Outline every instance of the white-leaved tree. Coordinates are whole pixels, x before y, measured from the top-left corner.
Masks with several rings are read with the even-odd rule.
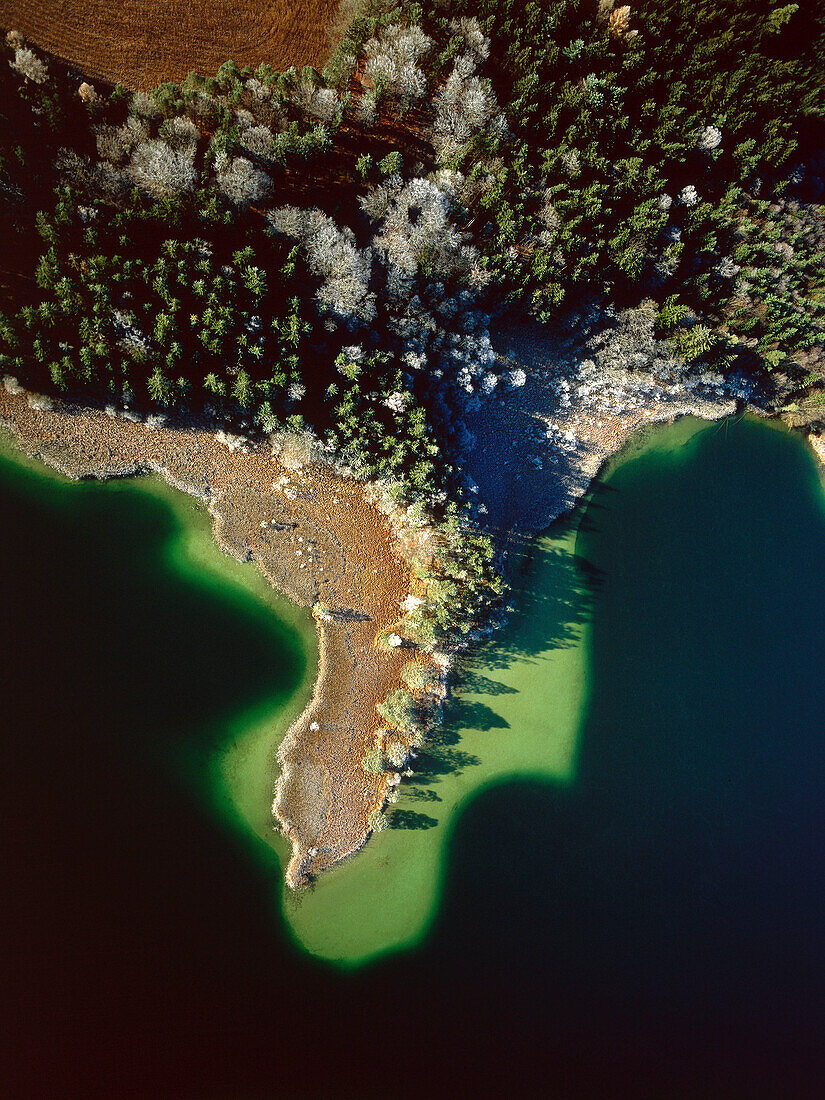
[[[341,106],[340,97],[335,89],[316,86],[309,81],[301,80],[296,86],[290,97],[295,106],[305,113],[327,123],[333,121]]]
[[[418,27],[391,24],[383,29],[379,36],[373,38],[367,43],[364,79],[367,86],[374,88],[380,93],[388,92],[402,99],[402,109],[423,96],[426,90],[426,77],[420,63],[431,49],[434,42]]]
[[[188,117],[182,116],[166,120],[160,127],[159,135],[171,148],[188,156],[194,158],[199,138],[199,132],[196,126]]]
[[[14,60],[9,63],[11,67],[28,81],[38,84],[44,84],[48,77],[48,67],[29,47],[22,46],[15,49]]]
[[[269,213],[269,220],[275,231],[298,241],[303,245],[310,270],[322,280],[316,295],[321,311],[346,323],[356,320],[366,322],[373,320],[376,314],[375,295],[369,289],[372,267],[372,250],[358,248],[352,230],[347,227],[339,228],[332,219],[317,208],[302,210],[296,207],[283,207]]]
[[[495,93],[489,80],[475,75],[476,57],[468,51],[457,58],[444,86],[436,98],[436,116],[433,128],[433,141],[439,161],[444,162],[455,156],[473,136],[480,133],[488,124],[493,123],[500,132],[504,132],[505,120],[499,109]]]
[[[273,150],[273,135],[270,129],[263,125],[255,125],[244,130],[240,136],[240,140],[243,147],[254,155],[264,158],[271,157]]]
[[[174,150],[165,141],[157,139],[140,145],[134,150],[127,172],[138,186],[157,198],[166,199],[183,192],[191,191],[196,181],[196,171],[194,161],[194,152]]]
[[[485,36],[476,18],[467,16],[451,21],[451,29],[463,39],[466,49],[479,61],[485,60],[489,57],[490,47],[490,39]]]
[[[378,209],[386,203],[373,245],[382,252],[388,269],[396,269],[403,274],[414,275],[425,264],[428,274],[444,276],[452,273],[458,265],[461,247],[464,243],[464,237],[451,218],[451,194],[449,188],[441,188],[432,180],[419,177],[404,183],[399,175],[387,181],[388,186],[382,189],[380,204],[375,204],[372,209]],[[369,213],[370,202],[362,204]]]
[[[134,148],[148,140],[148,128],[145,121],[134,116],[129,116],[124,124],[120,126],[102,124],[94,128],[94,132],[98,154],[100,158],[113,164],[120,164],[130,155]]]
[[[266,172],[252,164],[250,160],[244,157],[235,157],[221,163],[221,169],[215,177],[217,189],[231,202],[238,207],[244,207],[264,201],[272,191],[272,181]]]

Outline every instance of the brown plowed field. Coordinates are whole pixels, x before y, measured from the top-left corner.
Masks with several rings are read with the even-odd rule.
[[[202,0],[201,4],[181,0],[0,0],[0,26],[19,30],[36,45],[69,61],[91,76],[134,89],[150,90],[165,80],[179,81],[191,70],[210,77],[227,58],[254,67],[265,61],[281,72],[291,66],[322,65],[330,51],[326,29],[339,7],[339,0]]]

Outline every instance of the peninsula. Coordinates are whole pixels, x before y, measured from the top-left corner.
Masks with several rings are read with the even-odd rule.
[[[26,450],[73,477],[118,477],[150,470],[205,501],[221,548],[256,564],[273,586],[314,611],[322,656],[314,697],[282,742],[273,821],[293,843],[286,881],[297,887],[351,854],[390,822],[397,793],[440,714],[452,665],[505,615],[508,547],[574,508],[605,461],[640,426],[689,414],[714,419],[748,407],[807,430],[820,451],[825,412],[822,19],[806,9],[728,1],[687,14],[680,3],[490,2],[412,5],[369,0],[340,10],[324,60],[316,25],[293,44],[281,23],[248,49],[239,28],[227,25],[208,47],[173,37],[150,58],[107,48],[105,40],[21,11],[19,28],[7,28],[2,95],[0,316],[0,417]]]

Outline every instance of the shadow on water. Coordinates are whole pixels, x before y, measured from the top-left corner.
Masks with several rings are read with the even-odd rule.
[[[536,622],[517,645],[493,639],[494,662],[477,674],[495,685],[497,669],[571,642],[564,617],[592,615],[589,696],[574,784],[507,783],[473,802],[454,826],[442,913],[424,947],[352,974],[336,973],[298,954],[273,931],[271,885],[181,783],[140,746],[187,743],[236,707],[290,682],[291,650],[248,600],[231,613],[221,597],[194,600],[142,556],[168,527],[168,518],[124,499],[109,529],[104,514],[67,503],[68,535],[60,536],[53,513],[1,482],[6,530],[26,535],[0,540],[5,577],[3,648],[3,836],[5,978],[13,1006],[3,1043],[14,1054],[3,1073],[4,1095],[164,1096],[365,1095],[382,1089],[396,1057],[387,1012],[402,1020],[405,1058],[392,1086],[399,1096],[511,1095],[673,1097],[820,1096],[825,1012],[825,651],[825,511],[815,472],[796,443],[757,424],[698,439],[686,463],[642,457],[611,477],[611,507],[593,512],[576,551],[602,573],[595,596],[578,570],[576,596],[560,591],[535,602]],[[423,782],[410,793],[416,829],[439,810],[438,788]],[[430,760],[436,776],[461,749],[447,733]]]
[[[616,472],[608,489],[621,506],[601,509],[607,494],[599,489],[576,550],[599,571],[589,654],[590,699],[581,730],[577,782],[568,788],[516,783],[488,792],[456,824],[443,916],[430,947],[431,957],[445,958],[470,927],[451,979],[484,1006],[475,1026],[493,1029],[514,1065],[578,1065],[574,1079],[605,1082],[622,1071],[672,1095],[809,1095],[823,1065],[825,1001],[825,510],[816,470],[798,442],[760,424],[746,423],[724,433],[702,432],[684,462],[647,454]],[[512,1018],[500,1009],[512,996],[517,973],[520,1011]]]
[[[521,552],[521,560],[513,580],[514,588],[510,602],[518,611],[516,622],[498,631],[484,647],[483,660],[485,672],[509,668],[515,661],[528,661],[545,652],[578,644],[580,627],[589,620],[592,607],[592,590],[567,547],[555,544],[553,537],[512,544],[511,554]],[[478,683],[480,692],[496,693],[496,681],[475,669],[469,669],[466,678],[462,672],[462,680],[472,692]],[[552,576],[552,584],[537,583],[537,577]]]
[[[438,825],[438,820],[427,814],[417,811],[402,809],[394,812],[390,819],[391,827],[395,829],[412,830],[428,829]]]
[[[484,675],[475,668],[470,667],[461,671],[461,682],[462,690],[475,695],[494,695],[517,694],[517,689]]]

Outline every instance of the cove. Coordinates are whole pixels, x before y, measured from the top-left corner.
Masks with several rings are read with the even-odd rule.
[[[580,515],[523,548],[511,623],[479,649],[464,673],[446,722],[398,804],[399,823],[285,909],[289,925],[281,925],[276,851],[249,824],[266,818],[252,784],[268,731],[300,708],[314,677],[311,623],[267,590],[253,593],[255,570],[219,555],[199,505],[170,491],[133,482],[69,485],[15,463],[0,462],[2,594],[2,847],[6,1014],[4,1089],[10,1095],[65,1095],[68,1082],[87,1095],[231,1095],[362,1094],[374,1091],[371,1066],[403,1096],[497,1089],[540,1080],[553,1095],[616,1096],[631,1081],[635,1095],[819,1095],[825,1015],[825,751],[822,624],[825,620],[825,497],[816,465],[797,436],[747,418],[710,426],[686,420],[644,435],[606,471]],[[200,522],[208,565],[183,543]],[[402,1076],[389,1064],[404,1053]]]
[[[581,798],[580,752],[596,743],[610,759],[614,738],[649,748],[634,757],[621,794],[659,774],[663,802],[696,745],[693,755],[706,768],[711,801],[726,798],[729,827],[745,830],[748,813],[769,813],[772,766],[757,750],[782,760],[786,725],[824,734],[825,602],[825,538],[822,485],[814,461],[802,442],[779,426],[748,418],[711,425],[689,418],[643,432],[610,464],[579,513],[520,549],[511,623],[478,649],[461,675],[444,725],[417,763],[415,776],[405,784],[389,830],[375,837],[359,857],[332,870],[313,890],[284,900],[284,911],[301,943],[314,954],[346,967],[422,941],[432,926],[453,871],[454,834],[467,832],[459,814],[483,792],[540,780]],[[706,821],[708,801],[683,796],[685,821]],[[750,730],[754,752],[737,775],[730,767]],[[513,874],[532,874],[516,842],[509,853]],[[512,813],[507,829],[520,830],[526,816],[511,793]],[[477,867],[490,847],[488,837],[468,843]],[[811,766],[820,758],[819,742],[812,746]],[[758,775],[760,790],[744,781]]]
[[[71,752],[83,758],[84,781],[113,767],[119,777],[102,799],[108,813],[121,801],[132,804],[136,818],[152,817],[151,799],[182,799],[184,818],[195,796],[211,809],[213,818],[243,841],[244,859],[250,847],[242,809],[251,784],[230,794],[223,765],[241,739],[246,749],[263,727],[275,745],[309,698],[317,669],[317,647],[312,617],[275,592],[255,570],[220,552],[212,536],[211,520],[202,503],[173,488],[158,476],[74,483],[25,455],[6,437],[0,438],[0,495],[4,525],[2,569],[8,581],[4,602],[2,663],[4,728],[28,750],[33,729],[49,767],[28,779],[46,785],[36,801],[52,797],[48,787]],[[269,799],[277,773],[274,755],[254,760],[256,792]],[[261,861],[267,875],[279,872],[275,836]],[[116,785],[130,769],[146,784],[129,779],[123,792]],[[97,820],[104,835],[109,832],[102,806]],[[26,798],[17,788],[13,802]]]

